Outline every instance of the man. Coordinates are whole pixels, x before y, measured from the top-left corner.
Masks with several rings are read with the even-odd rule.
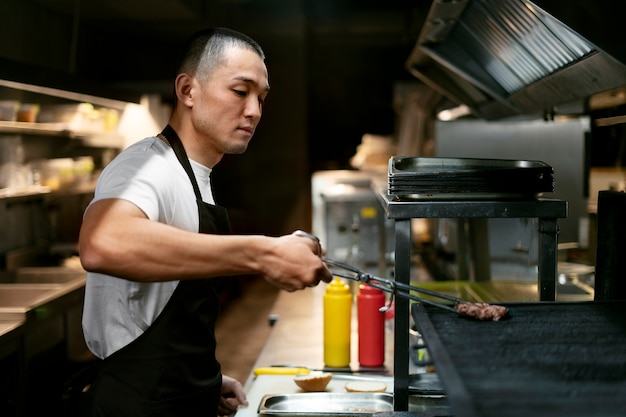
[[[247,404],[240,382],[221,374],[215,355],[214,325],[218,312],[218,300],[213,287],[216,278],[241,274],[258,274],[281,289],[293,291],[331,281],[331,275],[320,259],[320,249],[314,241],[294,234],[279,237],[230,235],[226,212],[214,204],[210,183],[211,170],[225,154],[239,154],[245,151],[259,121],[269,86],[263,51],[257,43],[245,35],[228,29],[216,28],[199,32],[190,41],[175,80],[175,104],[168,126],[156,137],[147,138],[129,147],[107,166],[100,176],[93,201],[85,212],[79,242],[81,262],[88,272],[83,321],[83,327],[88,348],[101,360],[97,378],[89,390],[87,416],[206,416],[228,414]]]

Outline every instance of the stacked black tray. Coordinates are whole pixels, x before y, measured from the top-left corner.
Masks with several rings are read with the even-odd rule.
[[[553,167],[539,161],[495,159],[425,157],[401,157],[395,156],[390,158],[388,169],[388,193],[399,199],[441,199],[448,200],[471,199],[534,199],[546,192],[554,192]]]

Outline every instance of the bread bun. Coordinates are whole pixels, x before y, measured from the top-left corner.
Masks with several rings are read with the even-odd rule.
[[[316,372],[312,372],[308,374],[299,374],[294,377],[295,383],[303,390],[309,392],[319,392],[324,391],[332,378],[332,373]]]
[[[346,391],[351,392],[385,392],[387,387],[385,383],[380,381],[350,381],[345,384]]]

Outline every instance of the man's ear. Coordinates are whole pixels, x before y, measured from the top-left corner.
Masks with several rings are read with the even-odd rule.
[[[188,107],[191,107],[193,103],[193,99],[192,94],[195,78],[185,73],[183,73],[178,75],[175,81],[175,92],[179,103]]]

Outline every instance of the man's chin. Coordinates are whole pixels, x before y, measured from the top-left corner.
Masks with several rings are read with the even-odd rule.
[[[236,155],[245,153],[248,147],[248,143],[244,144],[232,146],[228,149],[227,153],[230,154]]]

